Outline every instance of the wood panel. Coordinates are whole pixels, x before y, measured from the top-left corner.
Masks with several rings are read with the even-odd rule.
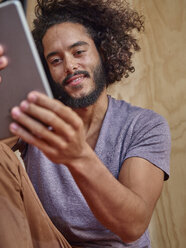
[[[137,71],[127,79],[123,79],[122,82],[116,84],[108,89],[109,93],[119,99],[124,99],[136,105],[152,109],[164,116],[167,120],[170,126],[172,139],[171,168],[171,177],[165,184],[163,193],[157,205],[150,225],[150,229],[152,244],[152,248],[186,248],[186,194],[185,190],[186,168],[185,164],[186,158],[186,75],[185,71],[186,63],[186,0],[132,0],[133,6],[145,16],[146,28],[144,34],[139,37],[142,51],[134,56],[134,63]],[[34,15],[32,11],[35,1],[28,0],[28,10],[28,17],[30,23]]]
[[[145,15],[146,28],[144,33],[140,39],[142,49],[140,53],[135,56],[136,72],[129,78],[124,80],[118,85],[113,86],[109,89],[109,93],[120,99],[124,99],[136,105],[153,109],[165,117],[170,125],[172,140],[171,167],[171,176],[168,182],[165,183],[163,193],[157,205],[151,222],[150,229],[152,244],[152,248],[186,248],[186,182],[185,184],[186,176],[186,79],[186,74],[185,70],[186,64],[186,0],[133,0],[133,5]]]
[[[32,30],[32,22],[35,17],[34,13],[34,9],[36,4],[36,0],[27,0],[27,19],[30,27]]]

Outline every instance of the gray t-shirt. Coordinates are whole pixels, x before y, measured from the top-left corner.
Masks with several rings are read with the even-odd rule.
[[[133,243],[129,244],[124,244],[119,237],[107,229],[95,218],[70,173],[67,167],[63,165],[55,164],[50,161],[35,147],[28,145],[27,149],[24,156],[24,160],[28,174],[39,197],[46,211],[53,222],[60,231],[66,238],[70,244],[83,247],[110,247],[121,248],[125,247],[138,248],[151,247],[147,230],[140,239]],[[140,157],[149,161],[164,171],[166,180],[169,174],[170,137],[169,129],[167,123],[164,118],[150,110],[132,106],[124,101],[116,100],[109,96],[109,105],[103,123],[95,149],[95,152],[111,173],[117,178],[124,160],[130,157]]]

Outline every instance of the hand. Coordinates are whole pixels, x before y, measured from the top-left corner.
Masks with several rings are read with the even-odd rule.
[[[71,109],[67,107],[57,100],[51,99],[43,94],[36,92],[31,92],[28,96],[26,101],[22,102],[19,107],[14,107],[12,110],[12,118],[17,122],[10,125],[10,131],[14,134],[20,137],[28,143],[32,144],[38,147],[49,159],[55,163],[62,163],[68,166],[78,159],[82,157],[86,153],[86,149],[88,145],[86,141],[83,122],[79,116]]]
[[[0,70],[4,69],[8,64],[8,60],[6,56],[4,56],[4,50],[1,44],[0,46]],[[2,81],[2,79],[0,75],[0,84]]]

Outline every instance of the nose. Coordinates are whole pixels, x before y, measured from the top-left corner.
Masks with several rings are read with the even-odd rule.
[[[77,62],[75,60],[72,56],[67,56],[65,57],[64,70],[67,75],[69,74],[73,74],[78,68]]]

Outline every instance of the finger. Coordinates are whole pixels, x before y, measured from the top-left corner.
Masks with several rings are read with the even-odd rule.
[[[55,133],[50,131],[47,127],[35,120],[30,117],[22,112],[20,110],[18,107],[14,107],[11,112],[13,119],[15,120],[36,138],[37,138],[44,141],[48,144],[57,148],[62,149],[65,145],[66,144],[61,137],[57,136]],[[15,135],[19,135],[18,133]]]
[[[49,145],[45,142],[32,135],[32,134],[27,131],[22,127],[19,124],[15,123],[11,123],[9,127],[10,131],[15,135],[17,135],[26,142],[37,147],[37,148],[41,150],[46,154],[47,154],[52,157],[56,155],[56,151],[53,147]]]
[[[2,56],[4,52],[3,46],[1,44],[0,47],[0,70],[5,68],[6,67],[8,63],[8,59],[4,56]],[[0,84],[2,82],[2,78],[0,75]]]
[[[59,101],[54,99],[52,99],[45,95],[41,93],[37,92],[30,92],[28,96],[28,101],[32,102],[43,107],[48,109],[55,113],[67,123],[68,123],[74,127],[77,128],[79,127],[79,116],[70,108],[66,106]]]
[[[4,50],[2,45],[0,43],[0,57],[4,52]]]
[[[4,69],[8,64],[8,60],[7,57],[3,56],[1,56],[0,59],[0,70]]]
[[[49,127],[52,127],[52,130],[56,133],[63,136],[65,139],[69,140],[68,138],[70,133],[74,131],[73,130],[72,127],[54,113],[47,109],[45,109],[32,103],[30,103],[27,101],[23,101],[20,105],[20,107],[23,112],[28,114],[28,115],[33,117],[38,120],[42,123]]]

